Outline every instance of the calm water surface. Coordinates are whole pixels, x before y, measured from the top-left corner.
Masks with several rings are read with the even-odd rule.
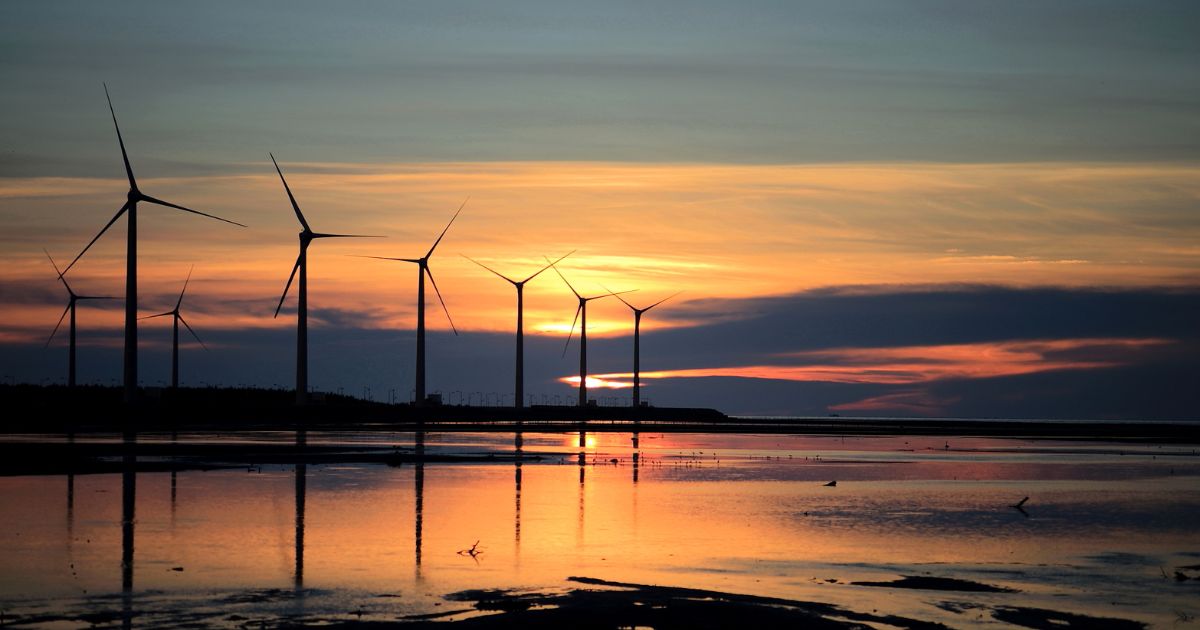
[[[133,625],[156,626],[195,622],[239,624],[246,619],[312,614],[385,619],[463,607],[441,596],[476,588],[569,589],[568,576],[698,588],[834,603],[962,626],[982,621],[971,605],[1017,605],[1139,620],[1172,628],[1200,612],[1200,581],[1175,581],[1174,571],[1200,565],[1200,456],[1189,446],[926,437],[839,437],[655,434],[539,434],[431,434],[424,435],[425,452],[541,456],[541,461],[474,464],[280,466],[231,470],[0,478],[0,611],[27,619],[40,615],[47,625],[73,625],[62,620],[133,618]],[[853,581],[889,581],[904,575],[951,577],[1015,589],[1019,593],[969,593],[858,586]],[[413,449],[414,434],[308,434],[309,444],[385,443]],[[223,438],[180,435],[179,440],[289,441],[292,434],[266,433]],[[1008,507],[1028,495],[1024,512]],[[478,556],[459,554],[478,541]]]

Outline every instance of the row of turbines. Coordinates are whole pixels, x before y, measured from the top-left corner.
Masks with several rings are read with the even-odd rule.
[[[173,325],[172,362],[172,387],[177,389],[179,380],[179,323],[204,347],[203,342],[179,312],[191,275],[190,269],[173,310],[141,317],[137,313],[137,212],[139,203],[150,203],[205,217],[244,228],[243,224],[147,195],[138,187],[106,85],[105,93],[116,132],[129,185],[126,201],[109,221],[65,268],[60,269],[48,252],[46,254],[68,293],[69,302],[46,344],[52,340],[69,314],[68,387],[76,384],[76,307],[78,301],[116,299],[111,296],[77,295],[66,280],[66,274],[122,215],[127,217],[126,278],[123,370],[124,397],[127,403],[136,399],[138,376],[137,345],[137,322],[143,319],[171,316]],[[565,357],[577,322],[580,326],[579,406],[587,406],[587,304],[597,299],[615,297],[631,309],[634,315],[634,354],[633,405],[640,406],[640,325],[643,314],[679,294],[673,295],[640,309],[620,296],[632,291],[612,291],[590,296],[582,296],[556,266],[574,250],[554,260],[545,257],[546,264],[524,279],[517,280],[466,256],[468,260],[513,285],[517,294],[514,405],[519,408],[524,406],[523,293],[525,285],[549,269],[553,269],[579,301],[563,353]],[[308,403],[307,266],[308,249],[314,240],[328,238],[381,238],[377,235],[339,234],[313,231],[304,215],[275,157],[270,155],[300,226],[298,254],[274,314],[277,318],[294,283],[297,288],[296,403],[302,405]],[[430,258],[466,205],[464,201],[425,254],[418,258],[362,256],[368,258],[417,264],[418,269],[416,352],[414,404],[427,404],[425,364],[425,277],[429,279],[455,336],[457,331],[429,265]]]

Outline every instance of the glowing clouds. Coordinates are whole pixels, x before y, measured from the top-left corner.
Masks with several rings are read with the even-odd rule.
[[[954,379],[984,379],[1052,371],[1108,368],[1124,364],[1139,350],[1171,343],[1164,339],[1076,339],[1009,341],[943,345],[871,348],[840,348],[792,353],[777,357],[792,363],[698,368],[642,372],[642,379],[725,377],[852,384],[907,385]],[[594,376],[600,382],[632,378],[632,373],[613,373]],[[578,376],[572,381],[578,385]]]
[[[629,381],[616,380],[619,378],[632,378],[632,374],[626,375],[614,375],[588,376],[586,382],[588,388],[624,389],[633,387],[633,383]],[[578,387],[580,381],[580,376],[571,376],[569,377],[561,377],[557,381]]]

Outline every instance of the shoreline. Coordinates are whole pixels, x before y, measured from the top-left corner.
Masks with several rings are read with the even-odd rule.
[[[0,427],[0,435],[127,433],[159,431],[219,432],[224,431],[348,431],[372,433],[435,431],[442,432],[627,432],[828,435],[971,436],[983,437],[1116,440],[1200,444],[1200,420],[1160,420],[1130,421],[1108,420],[823,417],[736,417],[713,409],[677,407],[530,406],[521,408],[450,405],[423,406],[371,402],[345,396],[328,395],[320,402],[305,406],[295,406],[291,391],[223,388],[186,388],[156,391],[131,406],[121,401],[118,387],[84,386],[71,389],[62,386],[0,385],[0,405],[13,410]]]
[[[398,440],[331,443],[324,441],[323,430],[293,428],[267,431],[204,431],[121,433],[108,432],[86,433],[0,434],[0,477],[105,474],[128,472],[175,472],[260,468],[266,466],[364,464],[393,466],[436,464],[527,465],[583,461],[575,450],[525,452],[521,450],[431,451],[424,448],[426,441],[442,434],[513,433],[519,443],[522,435],[571,435],[597,431],[593,428],[581,429],[578,424],[552,432],[541,425],[490,425],[482,431],[463,431],[432,423],[417,427],[376,429],[379,434],[394,434]],[[1095,436],[1021,436],[983,436],[987,439],[1071,443],[1088,441],[1112,446],[1091,448],[1088,452],[1126,455],[1125,449],[1158,445],[1155,455],[1196,456],[1191,442],[1150,438],[1118,438]],[[937,437],[937,441],[980,436],[967,433],[942,432],[937,434],[847,433],[792,432],[788,435],[828,439],[880,437],[890,439]],[[690,427],[675,426],[676,432],[694,435],[771,435],[738,431],[698,431]],[[638,428],[605,424],[605,432],[639,435]],[[373,431],[339,426],[328,434],[332,436],[348,433],[371,435]],[[670,433],[640,425],[647,435]],[[605,456],[602,463],[624,463],[624,459]],[[957,453],[971,454],[979,451],[955,449]],[[1042,451],[1054,453],[1057,447],[1050,446]],[[638,459],[635,453],[631,461],[636,468]],[[1166,445],[1177,447],[1168,451],[1161,450]],[[406,434],[412,436],[412,442],[402,437]]]

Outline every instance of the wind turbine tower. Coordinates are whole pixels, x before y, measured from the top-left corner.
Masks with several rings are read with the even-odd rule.
[[[679,295],[679,293],[674,294],[642,309],[638,309],[615,293],[611,294],[616,297],[633,311],[635,318],[634,341],[634,359],[633,376],[634,380],[633,389],[633,405],[635,408],[640,407],[640,323],[643,314],[644,314],[657,306]]]
[[[273,317],[277,317],[293,281],[299,272],[297,322],[296,381],[296,401],[299,406],[308,402],[307,286],[307,249],[313,240],[324,238],[377,238],[377,236],[319,233],[313,231],[306,220],[274,157],[270,154],[293,209],[302,229],[299,233],[299,253]]]
[[[425,255],[420,258],[398,258],[371,256],[360,256],[366,258],[414,263],[418,265],[417,331],[416,352],[415,405],[422,406],[426,403],[425,342],[425,276],[428,276],[454,333],[457,337],[457,331],[429,266],[429,260],[445,235],[468,201],[464,201]]]
[[[611,291],[595,296],[585,297],[579,294],[559,270],[553,262],[551,265],[578,300],[578,304],[569,335],[563,350],[564,357],[576,323],[580,323],[581,334],[580,339],[580,371],[579,394],[579,407],[587,407],[587,362],[586,353],[587,349],[586,322],[587,305],[589,301],[617,295]],[[627,293],[631,291],[624,291],[618,293]]]
[[[123,374],[124,398],[127,403],[136,400],[138,375],[137,354],[137,213],[139,202],[146,202],[214,219],[242,227],[247,227],[242,224],[161,200],[141,192],[134,176],[108,91],[105,84],[106,96],[116,131],[129,184],[126,202],[102,229],[63,271],[64,275],[88,250],[122,215],[127,213],[126,289],[125,302],[124,362]]]
[[[76,308],[78,300],[90,300],[113,299],[107,296],[85,296],[75,294],[48,252],[44,249],[45,253],[58,274],[58,278],[67,290],[69,297],[68,305],[61,316],[46,343],[46,348],[50,344],[65,317],[70,313],[69,330],[68,386],[73,388],[76,384]]]
[[[523,291],[524,285],[552,266],[570,255],[573,251],[546,265],[531,275],[520,281],[511,278],[473,259],[464,255],[467,259],[508,282],[516,288],[517,296],[516,352],[515,377],[515,408],[522,408],[524,404],[523,367]]]
[[[192,273],[190,269],[174,309],[170,311],[143,317],[140,319],[149,319],[167,316],[172,316],[173,322],[172,365],[171,388],[177,390],[179,386],[179,325],[181,321],[198,343],[206,350],[208,349],[180,313],[181,304]]]

